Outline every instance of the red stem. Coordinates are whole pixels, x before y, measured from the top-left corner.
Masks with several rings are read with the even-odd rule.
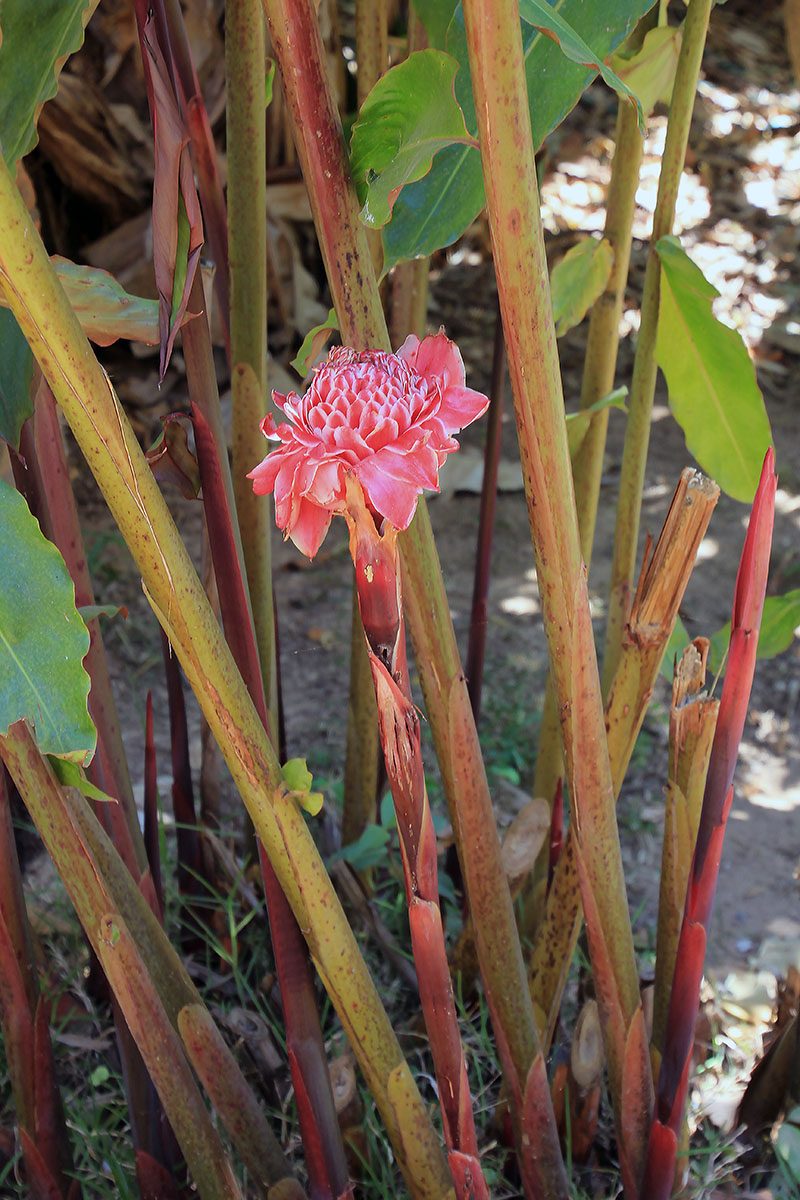
[[[479,721],[485,657],[485,647],[488,618],[488,598],[496,504],[505,381],[505,346],[501,316],[498,305],[495,328],[490,399],[487,421],[483,477],[480,506],[479,528],[466,669],[468,691],[476,725]]]

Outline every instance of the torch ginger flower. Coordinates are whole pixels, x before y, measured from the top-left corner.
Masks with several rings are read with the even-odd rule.
[[[260,426],[267,438],[281,442],[250,474],[256,494],[274,493],[277,525],[309,559],[315,555],[325,536],[333,513],[346,509],[345,482],[348,471],[356,477],[378,525],[383,517],[400,530],[408,528],[423,488],[438,490],[438,472],[448,454],[459,447],[451,435],[484,414],[489,398],[465,386],[464,364],[457,347],[441,332],[421,340],[411,334],[396,354],[375,350],[359,352],[345,347],[334,348],[322,363],[305,395],[273,393],[273,400],[290,421],[277,426],[268,414]]]

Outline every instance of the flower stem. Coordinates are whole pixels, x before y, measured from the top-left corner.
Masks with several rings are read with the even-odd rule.
[[[641,511],[641,504],[657,369],[655,354],[658,322],[661,269],[655,246],[659,239],[671,232],[680,181],[684,163],[700,67],[713,0],[693,0],[688,8],[674,83],[647,264],[622,463],[617,512],[603,671],[603,692],[607,692],[616,671],[631,599]]]
[[[527,1082],[538,1051],[536,1029],[512,904],[503,868],[491,800],[427,509],[421,499],[410,528],[399,537],[406,616],[453,823],[476,934],[480,963],[502,1059],[516,1111],[520,1111]],[[356,348],[389,349],[388,335],[346,155],[341,127],[333,103],[318,27],[310,0],[263,0],[275,49],[343,342]],[[305,64],[302,73],[295,70],[295,55]]]
[[[650,1073],[625,889],[584,565],[581,558],[563,401],[540,212],[518,10],[512,0],[465,0],[464,12],[496,273],[515,403],[518,432],[550,668],[561,715],[567,778],[573,807],[576,854],[605,1043],[626,1189],[634,1192],[645,1148],[638,1132],[632,1134],[622,1107],[632,1093],[647,1109]]]
[[[387,522],[379,535],[358,483],[349,480],[346,511],[359,604],[377,701],[381,739],[396,814],[404,871],[410,930],[422,1009],[434,1061],[446,1144],[457,1200],[490,1197],[479,1162],[473,1110],[446,951],[439,902],[436,838],[424,779],[419,718],[412,701],[406,654],[396,530]]]

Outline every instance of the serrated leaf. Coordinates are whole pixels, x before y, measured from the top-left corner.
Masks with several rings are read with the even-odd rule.
[[[3,0],[0,16],[2,27],[2,43],[0,47],[0,143],[5,160],[11,166],[30,151],[37,142],[36,124],[42,105],[56,94],[60,71],[67,58],[82,46],[85,27],[99,0],[36,0],[35,9],[29,0]]]
[[[666,378],[672,412],[684,432],[686,444],[704,472],[712,476],[724,491],[739,501],[751,502],[759,481],[764,456],[772,441],[769,422],[751,361],[740,335],[714,318],[710,304],[719,294],[682,249],[677,237],[661,237],[656,246],[662,265],[660,304],[656,351],[658,363]]]
[[[422,179],[403,187],[395,203],[391,220],[383,229],[384,275],[400,260],[428,255],[456,240],[479,214],[485,203],[480,152],[470,146],[454,145],[437,152],[430,172]],[[533,140],[537,148],[573,107],[596,72],[566,60],[556,43],[526,23],[522,31]],[[555,8],[596,52],[598,58],[605,58],[625,39],[642,15],[652,6],[652,0],[621,0],[612,4],[607,0],[557,0]],[[432,0],[425,0],[422,18],[428,30],[438,49],[447,50],[461,66],[455,80],[456,97],[464,114],[467,130],[474,135],[476,126],[462,5],[448,8]]]
[[[571,459],[575,457],[588,430],[593,414],[607,408],[616,408],[628,412],[625,402],[628,392],[627,386],[622,386],[596,401],[591,405],[577,412],[566,414],[568,441]]]
[[[682,30],[673,26],[661,26],[647,31],[639,50],[632,56],[614,55],[611,60],[612,68],[639,98],[645,114],[649,114],[658,102],[670,103],[682,38]]]
[[[581,322],[589,309],[605,289],[613,266],[613,251],[611,245],[605,238],[599,239],[590,236],[580,240],[554,267],[550,282],[552,304],[557,336],[561,336]]]
[[[556,41],[565,56],[574,62],[597,70],[607,85],[636,106],[640,131],[644,137],[646,131],[642,107],[634,93],[603,61],[573,27],[558,11],[557,7],[551,5],[545,0],[520,0],[519,6],[522,19]]]
[[[389,220],[394,202],[402,187],[423,177],[430,170],[435,153],[453,143],[471,141],[455,94],[454,83],[459,64],[455,59],[439,50],[426,49],[414,53],[382,77],[365,100],[353,129],[351,141],[351,168],[362,208],[361,219],[371,227],[380,228]]]
[[[0,480],[0,561],[15,567],[0,571],[0,735],[6,735],[9,725],[24,718],[33,725],[40,750],[82,763],[94,753],[96,733],[87,708],[90,679],[81,663],[89,648],[89,634],[75,606],[74,586],[59,551],[44,536],[20,493]]]
[[[13,314],[6,309],[0,307],[0,437],[15,449],[19,448],[20,432],[25,421],[33,412],[33,404],[30,393],[33,370],[33,354]]]
[[[304,339],[296,356],[291,362],[291,366],[304,378],[327,342],[332,332],[339,330],[335,310],[331,308],[325,321],[311,329]]]

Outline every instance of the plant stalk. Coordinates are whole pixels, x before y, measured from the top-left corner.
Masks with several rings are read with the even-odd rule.
[[[692,469],[685,468],[652,557],[645,560],[632,609],[621,660],[604,711],[614,799],[618,795],[693,565],[697,549],[704,535],[719,494],[718,486]],[[545,1045],[549,1046],[557,1019],[566,973],[577,939],[581,910],[581,890],[576,860],[574,825],[570,825],[548,895],[545,916],[531,957],[530,974],[534,1003],[546,1020]]]
[[[661,267],[655,247],[660,238],[671,233],[679,186],[685,159],[700,67],[713,0],[692,0],[688,7],[674,84],[647,263],[641,309],[641,322],[636,349],[622,462],[613,554],[605,651],[603,662],[603,690],[605,695],[613,680],[620,654],[631,600],[641,512],[641,505],[657,370],[655,355],[658,323]]]
[[[225,27],[227,97],[228,252],[230,283],[230,337],[233,420],[232,455],[233,489],[271,731],[278,731],[277,668],[271,561],[271,506],[256,497],[245,475],[260,458],[262,438],[258,427],[266,412],[267,359],[266,148],[265,94],[266,80],[265,26],[261,7],[246,0],[226,0]]]
[[[586,409],[613,390],[619,339],[619,328],[629,267],[632,226],[643,146],[635,108],[622,99],[618,108],[615,151],[611,171],[604,235],[613,248],[613,265],[606,289],[593,306],[590,320],[581,395],[581,408]],[[609,409],[602,409],[594,414],[572,464],[582,557],[590,567],[609,415]],[[551,678],[548,676],[540,726],[535,774],[532,795],[552,802],[563,767],[557,707]],[[541,855],[525,891],[529,896],[545,877],[547,863]],[[532,903],[525,908],[532,915],[538,911],[538,906]],[[523,932],[531,937],[535,930],[527,925]]]
[[[517,1113],[521,1112],[527,1081],[538,1051],[537,1036],[515,920],[502,862],[491,800],[427,510],[422,498],[410,528],[399,537],[406,615],[453,824],[476,933],[480,962],[503,1065]],[[263,0],[278,63],[343,342],[356,348],[390,349],[383,312],[348,165],[341,126],[333,103],[316,16],[309,0]],[[299,53],[305,68],[298,74],[294,64]]]
[[[625,1191],[634,1195],[642,1166],[652,1085],[622,866],[584,564],[581,558],[560,374],[541,221],[518,10],[512,0],[465,0],[464,12],[493,251],[514,398],[520,449],[551,673],[560,710],[567,776],[573,808],[576,854],[615,1111]],[[628,1120],[631,1101],[642,1111],[634,1123]]]

